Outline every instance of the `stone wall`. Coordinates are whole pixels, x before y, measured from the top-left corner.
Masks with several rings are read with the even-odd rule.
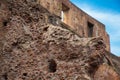
[[[62,22],[67,23],[65,24],[69,25],[69,27],[79,34],[81,37],[88,37],[88,22],[92,23],[94,25],[93,30],[93,34],[92,36],[94,37],[101,36],[104,40],[106,44],[107,48],[106,46],[106,50],[110,51],[110,45],[109,36],[106,31],[105,26],[105,25],[93,18],[83,11],[77,7],[72,3],[68,0],[38,0],[38,4],[39,3],[48,10],[52,13],[56,15],[61,19],[61,11],[63,11],[62,9],[63,7],[61,6],[66,6],[64,7],[69,8],[65,11],[64,12],[64,16],[66,19],[66,20]]]
[[[112,57],[109,56],[109,51],[108,53],[105,49],[105,45],[103,40],[101,37],[83,38],[79,37],[81,36],[76,35],[76,33],[68,29],[64,28],[60,25],[54,23],[54,19],[52,23],[48,22],[48,21],[47,17],[51,16],[56,19],[56,16],[52,14],[49,12],[39,4],[38,4],[33,0],[32,1],[28,0],[1,0],[0,3],[0,19],[1,23],[0,28],[0,80],[98,80],[98,78],[101,80],[108,80],[113,79],[120,80],[119,75],[119,73],[118,68],[120,71],[120,67],[116,67],[116,65],[120,65],[119,62],[115,62],[116,60],[113,61]],[[107,75],[103,75],[104,72],[108,74]],[[100,78],[102,74],[103,78]]]
[[[119,75],[115,72],[113,71],[115,70],[105,64],[103,65],[101,65],[96,72],[94,76],[95,80],[119,80],[120,79]],[[101,74],[100,75],[100,73],[101,73]]]

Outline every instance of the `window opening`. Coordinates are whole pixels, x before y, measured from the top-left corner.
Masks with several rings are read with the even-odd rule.
[[[93,31],[94,25],[91,23],[89,22],[87,23],[88,27],[88,37],[93,37]]]
[[[64,21],[62,22],[67,23],[68,21],[68,17],[69,7],[68,7],[64,4],[62,2],[62,6],[61,17],[61,21]]]

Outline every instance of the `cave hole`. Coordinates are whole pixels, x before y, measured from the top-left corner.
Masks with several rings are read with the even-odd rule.
[[[42,30],[44,31],[48,31],[48,27],[46,27]]]
[[[3,24],[3,26],[7,26],[8,22],[9,21],[4,21]]]
[[[54,59],[50,59],[49,61],[48,59],[49,65],[48,64],[49,72],[56,72],[57,64],[55,60]]]
[[[8,80],[8,76],[6,72],[3,76],[4,80]]]
[[[27,76],[27,73],[23,73],[23,76]]]

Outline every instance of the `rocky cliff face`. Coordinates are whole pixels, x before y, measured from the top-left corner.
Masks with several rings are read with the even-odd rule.
[[[63,26],[57,23],[56,24],[56,19],[54,15],[51,14],[45,9],[41,6],[34,1],[36,0],[1,0],[0,3],[0,80],[120,80],[120,77],[119,72],[120,74],[119,62],[115,55],[113,59],[112,55],[114,56],[105,50],[105,45],[101,37],[93,38],[82,38],[80,37],[70,30],[63,28]]]

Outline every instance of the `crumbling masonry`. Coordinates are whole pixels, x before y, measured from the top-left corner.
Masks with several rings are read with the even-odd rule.
[[[119,64],[120,59],[109,52],[110,48],[109,41],[109,37],[106,33],[104,25],[91,17],[81,10],[79,9],[68,0],[0,0],[0,80],[120,80],[120,62]]]
[[[110,45],[109,36],[105,30],[105,25],[93,18],[77,7],[72,3],[68,0],[37,0],[39,4],[40,4],[48,10],[53,14],[57,16],[56,18],[59,20],[61,20],[63,23],[64,24],[68,25],[68,28],[72,29],[75,32],[82,37],[87,37],[85,38],[92,37],[96,37],[101,36],[106,44],[106,50],[110,51]]]

